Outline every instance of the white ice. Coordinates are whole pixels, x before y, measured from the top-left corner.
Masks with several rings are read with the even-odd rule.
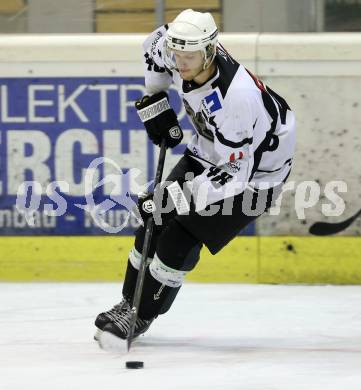
[[[361,390],[361,286],[303,286],[186,284],[182,289],[171,311],[157,319],[147,333],[135,342],[129,355],[124,350],[113,352],[102,350],[93,339],[94,328],[93,321],[97,313],[112,306],[120,298],[121,284],[26,284],[14,284],[2,283],[0,287],[0,390],[84,390],[217,389],[268,390]],[[126,360],[143,360],[146,367],[142,370],[127,370],[124,366]]]

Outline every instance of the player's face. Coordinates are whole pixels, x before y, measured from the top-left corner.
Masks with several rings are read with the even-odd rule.
[[[203,56],[201,51],[180,51],[174,50],[174,54],[177,67],[179,71],[181,78],[188,81],[191,80],[199,74],[203,69]]]

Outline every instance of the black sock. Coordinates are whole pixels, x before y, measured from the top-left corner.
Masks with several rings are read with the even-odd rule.
[[[136,284],[138,274],[138,270],[134,268],[128,258],[128,260],[126,272],[122,293],[124,298],[130,303],[132,301]]]
[[[151,274],[148,267],[146,271],[143,288],[139,310],[138,316],[142,319],[149,320],[159,315],[167,312],[170,308],[177,294],[181,287],[176,288],[167,286],[161,283],[154,278]]]

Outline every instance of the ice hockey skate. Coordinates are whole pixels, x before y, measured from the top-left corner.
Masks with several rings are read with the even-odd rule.
[[[129,331],[130,326],[130,322],[132,314],[130,306],[128,302],[126,302],[122,309],[113,311],[112,316],[112,320],[107,323],[99,334],[97,340],[101,348],[111,350],[115,349],[116,350],[124,344],[123,340],[127,338]],[[135,338],[146,332],[149,328],[154,319],[146,320],[138,318],[135,325],[134,338]]]
[[[94,334],[94,339],[98,341],[101,333],[106,325],[116,319],[119,314],[123,311],[129,309],[129,304],[128,302],[124,297],[120,303],[113,306],[113,308],[107,311],[101,313],[96,317],[95,321],[95,325],[97,329],[95,335]]]

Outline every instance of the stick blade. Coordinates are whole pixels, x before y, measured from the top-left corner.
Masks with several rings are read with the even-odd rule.
[[[343,230],[343,227],[340,228],[338,224],[332,224],[324,222],[315,222],[309,229],[309,233],[313,235],[319,236],[323,236],[332,235],[338,233],[338,232]]]
[[[312,225],[309,230],[309,233],[318,236],[323,236],[335,234],[340,232],[344,230],[350,226],[357,218],[361,216],[361,208],[356,214],[346,220],[342,222],[336,223],[321,222],[317,222]]]

